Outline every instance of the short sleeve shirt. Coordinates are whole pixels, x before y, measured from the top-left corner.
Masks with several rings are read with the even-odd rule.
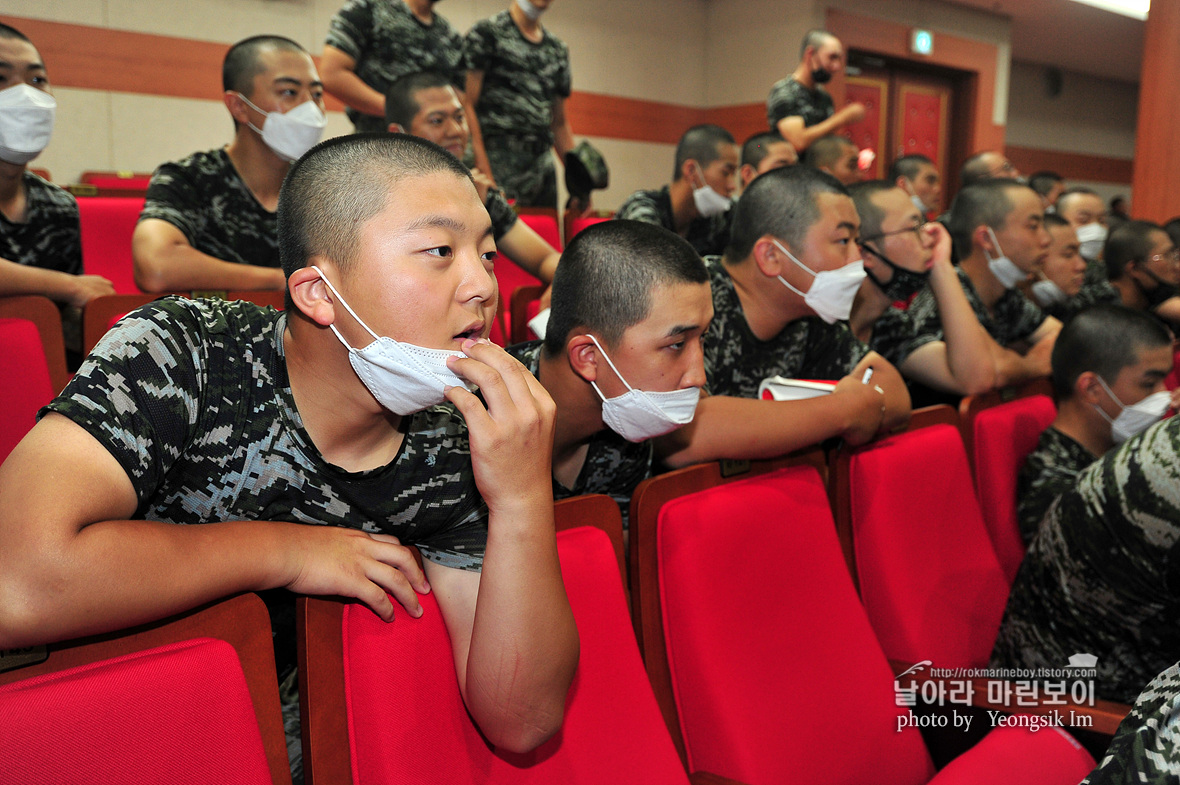
[[[620,506],[626,519],[630,498],[636,486],[652,474],[653,450],[650,440],[639,443],[629,442],[612,430],[604,429],[591,438],[584,464],[572,488],[568,488],[553,479],[554,500],[589,494],[605,494],[611,496]],[[508,351],[539,378],[540,356],[543,346],[542,342],[534,341],[509,347]]]
[[[23,176],[22,182],[26,189],[26,222],[14,223],[0,212],[0,258],[18,264],[80,275],[83,271],[80,238],[79,210],[75,198],[67,192],[27,170]]]
[[[658,190],[641,190],[634,193],[622,204],[614,217],[618,219],[634,220],[661,226],[669,231],[676,232],[669,187],[665,186]],[[708,218],[700,217],[690,223],[685,237],[700,255],[718,255],[724,252],[730,237],[730,221],[732,209],[722,214]]]
[[[462,65],[463,38],[446,20],[435,12],[432,24],[423,24],[402,0],[347,0],[330,21],[326,44],[343,52],[355,61],[355,74],[367,85],[384,95],[397,78],[422,71],[437,72],[462,90],[465,85],[465,75]],[[384,118],[367,115],[349,107],[345,111],[358,132],[385,132]]]
[[[767,100],[767,113],[769,126],[772,130],[776,129],[779,121],[788,117],[799,116],[803,118],[805,128],[809,127],[828,119],[834,113],[834,105],[831,97],[823,87],[817,85],[813,91],[795,80],[793,76],[788,76],[773,85]]]
[[[557,98],[568,98],[571,92],[571,76],[568,49],[564,43],[542,28],[543,36],[540,44],[527,41],[506,10],[474,24],[464,39],[464,62],[467,70],[483,72],[483,82],[476,110],[482,134],[486,136],[506,135],[552,141],[552,105]]]
[[[1097,697],[1131,704],[1150,680],[1180,659],[1180,534],[1180,418],[1172,418],[1149,428],[1083,470],[1073,488],[1063,494],[1046,515],[1016,576],[991,660],[992,668],[1061,668],[1075,652],[1097,656],[1095,691]]]
[[[449,567],[479,570],[486,542],[487,510],[474,484],[466,426],[452,406],[433,407],[410,416],[403,444],[391,464],[367,471],[349,472],[326,461],[307,434],[288,381],[283,343],[285,315],[247,302],[168,298],[133,312],[103,338],[72,381],[47,408],[67,416],[97,439],[119,462],[135,488],[139,503],[135,517],[179,524],[195,524],[231,520],[267,520],[346,527],[397,536],[403,543],[418,545],[425,558]]]
[[[868,344],[870,348],[878,353],[895,366],[899,366],[916,350],[929,343],[939,340],[939,336],[928,334],[919,334],[915,332],[913,319],[910,310],[891,306],[872,324],[872,331]]]
[[[1176,785],[1180,780],[1180,662],[1155,677],[1140,694],[1128,716],[1122,721],[1100,764],[1080,785]]]
[[[263,208],[237,172],[223,148],[194,154],[179,162],[162,164],[153,175],[140,219],[160,219],[176,226],[194,249],[223,261],[269,267],[280,267],[276,214]]]
[[[517,215],[499,189],[489,189],[485,204],[491,220],[494,238],[497,242],[514,227],[518,219]]]
[[[1021,535],[1026,544],[1032,540],[1046,513],[1056,498],[1073,487],[1080,472],[1096,460],[1095,456],[1080,443],[1053,427],[1049,427],[1041,434],[1036,448],[1028,457],[1018,476],[1017,493],[1018,504],[1017,511]]]
[[[1047,316],[1017,289],[1007,289],[990,312],[977,292],[969,276],[961,268],[957,268],[958,277],[970,305],[980,323],[1000,346],[1005,347],[1029,338],[1041,325]],[[910,308],[915,334],[935,336],[934,340],[943,340],[942,328],[936,299],[930,287],[926,287],[912,301]]]
[[[802,379],[836,380],[845,377],[869,351],[869,347],[855,338],[846,322],[826,323],[816,316],[791,321],[778,335],[766,341],[759,340],[749,328],[732,280],[720,257],[710,256],[705,261],[710,274],[714,311],[714,318],[705,337],[705,367],[710,394],[756,398],[761,381],[774,375]]]

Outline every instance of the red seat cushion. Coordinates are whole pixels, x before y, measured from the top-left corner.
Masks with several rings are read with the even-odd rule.
[[[0,319],[0,358],[4,371],[0,378],[0,464],[34,425],[37,411],[55,396],[39,332],[32,322],[22,319]]]
[[[669,664],[691,771],[704,770],[749,783],[820,782],[924,783],[934,770],[918,730],[897,725],[909,710],[896,706],[892,674],[854,590],[835,531],[824,484],[813,467],[786,469],[672,500],[660,512],[657,537],[661,597]]]
[[[347,606],[344,619],[344,655],[354,773],[358,783],[599,783],[603,782],[686,783],[687,779],[664,725],[640,660],[613,551],[606,535],[597,529],[581,528],[557,534],[563,575],[580,636],[581,649],[578,672],[568,697],[563,728],[554,738],[531,753],[518,755],[490,751],[466,712],[456,680],[450,642],[434,595],[421,596],[424,615],[416,621],[400,611],[388,625],[362,605]]]
[[[1010,585],[1026,552],[1019,528],[1016,508],[1017,478],[1027,456],[1035,449],[1040,435],[1052,422],[1057,414],[1055,406],[1049,396],[1037,395],[1019,399],[980,411],[974,420],[973,431],[975,478],[981,510],[995,553]]]
[[[0,686],[0,715],[3,719],[3,739],[0,743],[0,783],[115,783],[172,785],[183,782],[224,783],[231,785],[270,784],[271,778],[249,690],[235,650],[225,641],[198,638]]]
[[[862,600],[887,657],[913,662],[929,659],[938,667],[983,667],[988,661],[1007,599],[1008,585],[993,550],[977,503],[959,431],[950,425],[934,425],[881,440],[853,454],[850,465],[850,494],[854,550]]]
[[[141,293],[135,282],[131,250],[131,237],[146,200],[136,197],[84,197],[78,199],[83,263],[85,273],[104,276],[111,281],[117,294]]]

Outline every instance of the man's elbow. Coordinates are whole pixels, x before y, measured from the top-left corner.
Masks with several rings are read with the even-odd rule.
[[[15,570],[5,570],[0,576],[0,651],[43,644],[43,625],[46,611],[37,607],[30,594],[31,587],[21,579],[19,572]]]
[[[493,732],[481,726],[488,739],[497,749],[516,754],[528,753],[539,747],[559,732],[564,718],[563,710],[554,716],[526,721],[522,718],[517,718],[513,721],[498,724]]]

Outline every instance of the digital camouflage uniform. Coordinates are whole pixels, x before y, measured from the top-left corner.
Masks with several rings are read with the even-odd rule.
[[[104,336],[65,390],[46,408],[67,416],[97,439],[120,463],[140,500],[135,518],[181,524],[252,520],[349,527],[397,536],[403,544],[417,545],[426,559],[455,569],[480,570],[486,541],[487,511],[473,480],[466,426],[452,406],[438,406],[409,416],[404,443],[392,463],[372,470],[352,473],[326,462],[306,432],[289,384],[283,346],[286,315],[248,302],[167,298],[134,311]],[[289,751],[297,781],[300,774],[293,594],[279,590],[262,593],[271,611]]]
[[[1089,450],[1075,440],[1053,427],[1048,427],[1041,435],[1034,451],[1029,454],[1018,476],[1017,493],[1017,511],[1020,530],[1023,541],[1027,544],[1032,540],[1043,518],[1055,499],[1074,486],[1081,471],[1093,463],[1097,459]]]
[[[462,63],[463,38],[446,20],[435,12],[433,22],[429,25],[422,23],[402,0],[347,0],[330,22],[326,43],[351,57],[355,62],[354,72],[367,85],[384,95],[397,78],[422,71],[433,71],[448,79],[459,89],[465,89],[465,75]],[[368,115],[349,107],[345,112],[358,132],[385,132],[387,128],[384,118]]]
[[[626,219],[639,221],[660,226],[674,233],[677,231],[672,207],[669,185],[657,190],[641,190],[634,193],[622,204],[614,217],[618,219]],[[720,215],[707,218],[699,216],[689,224],[685,238],[701,256],[723,254],[729,241],[732,212],[732,208]]]
[[[928,334],[916,334],[914,327],[913,314],[909,310],[890,305],[873,324],[870,338],[868,344],[870,349],[880,354],[894,366],[900,366],[913,352],[931,342],[941,340],[939,336]]]
[[[485,203],[493,228],[494,238],[497,242],[514,227],[518,219],[517,214],[507,202],[500,189],[489,189]]]
[[[1027,339],[1039,328],[1046,318],[1044,313],[1017,289],[1007,289],[990,312],[983,302],[970,278],[961,267],[955,269],[968,301],[981,325],[1001,347],[1007,347]],[[909,308],[915,334],[933,336],[935,340],[944,340],[937,302],[931,287],[926,287],[914,298]]]
[[[83,272],[80,239],[79,211],[75,198],[67,192],[26,170],[22,181],[26,189],[26,222],[14,223],[0,212],[0,258],[18,264],[78,275]]]
[[[846,322],[826,323],[817,317],[802,318],[789,323],[779,334],[767,341],[760,341],[750,330],[731,278],[720,257],[710,256],[705,261],[710,274],[714,313],[714,318],[705,337],[704,357],[709,393],[756,399],[761,381],[775,375],[799,379],[838,380],[846,376],[869,351],[869,347],[855,338]],[[777,280],[766,285],[778,285]]]
[[[572,488],[567,488],[554,478],[553,491],[555,500],[588,494],[605,494],[610,496],[620,505],[625,525],[628,518],[630,498],[636,486],[652,473],[653,450],[650,440],[639,443],[631,443],[610,429],[604,429],[591,438],[583,466]],[[510,346],[508,352],[518,359],[531,372],[539,378],[540,357],[543,346],[541,340]]]
[[[475,110],[485,148],[496,184],[519,206],[555,207],[557,202],[556,174],[551,152],[554,142],[552,127],[554,100],[569,98],[572,89],[568,50],[565,44],[542,28],[543,36],[541,43],[528,42],[506,10],[474,24],[464,40],[464,60],[467,70],[483,72],[482,88]]]
[[[1111,451],[1080,474],[1074,488],[1063,494],[1045,517],[1016,576],[991,661],[992,667],[1021,668],[1062,667],[1075,652],[1097,656],[1096,697],[1131,703],[1150,680],[1180,658],[1180,550],[1180,417],[1155,425]]]
[[[1139,696],[1131,712],[1121,723],[1100,764],[1081,785],[1180,785],[1180,677],[1180,662],[1155,677]]]
[[[805,128],[809,127],[828,119],[834,112],[834,105],[831,97],[823,87],[818,85],[812,91],[800,83],[792,76],[789,76],[773,84],[767,100],[767,113],[769,128],[776,131],[779,121],[788,117],[799,116],[803,118]]]
[[[224,149],[195,153],[180,162],[162,164],[153,175],[139,220],[161,219],[177,227],[194,249],[223,261],[276,268],[280,266],[276,214],[263,208],[238,174]]]

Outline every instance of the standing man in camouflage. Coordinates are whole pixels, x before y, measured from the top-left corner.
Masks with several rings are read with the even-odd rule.
[[[385,95],[395,80],[408,74],[424,71],[440,73],[457,88],[462,89],[465,77],[462,62],[463,37],[440,15],[433,10],[438,0],[348,0],[331,20],[320,66],[326,91],[347,105],[346,113],[358,132],[385,132]]]
[[[146,292],[203,289],[283,290],[286,281],[280,266],[276,216],[280,188],[292,162],[318,142],[326,122],[323,113],[323,88],[310,55],[296,42],[277,36],[254,36],[236,44],[228,50],[223,65],[223,100],[234,121],[234,138],[227,146],[161,165],[154,173],[132,242],[136,282]]]
[[[816,29],[808,32],[801,43],[800,63],[792,74],[773,85],[767,100],[767,112],[769,128],[775,130],[801,154],[818,138],[835,133],[845,126],[862,120],[866,112],[864,106],[857,102],[850,103],[836,113],[832,99],[823,86],[845,66],[845,54],[840,40],[826,31]]]
[[[568,47],[542,27],[539,16],[550,6],[553,0],[514,0],[508,9],[475,24],[465,37],[466,99],[476,168],[488,175],[518,207],[557,207],[556,174],[550,151],[553,147],[562,158],[574,148],[574,137],[563,106],[572,89]]]

